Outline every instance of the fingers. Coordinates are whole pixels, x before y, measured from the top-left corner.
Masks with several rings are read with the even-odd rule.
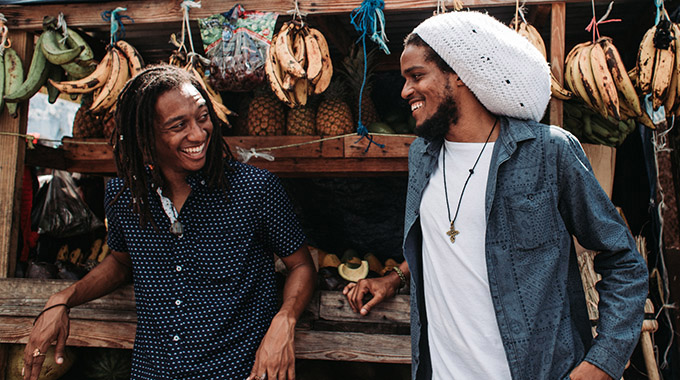
[[[65,349],[66,337],[62,334],[61,333],[58,337],[55,349],[55,362],[60,365],[64,362]]]
[[[375,296],[369,301],[361,308],[360,313],[365,316],[369,313],[374,306],[382,301],[384,297],[380,296]]]

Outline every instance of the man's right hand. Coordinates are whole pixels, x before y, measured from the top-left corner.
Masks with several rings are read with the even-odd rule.
[[[62,364],[64,360],[65,350],[65,346],[69,331],[70,322],[66,306],[59,306],[44,312],[37,320],[32,330],[24,352],[24,366],[22,370],[23,380],[37,380],[39,376],[41,368],[45,359],[45,353],[49,348],[52,342],[56,341],[55,354],[55,363]],[[46,307],[56,303],[48,302]]]
[[[343,294],[347,296],[351,308],[362,315],[367,315],[374,306],[385,300],[394,296],[401,282],[399,277],[395,272],[391,272],[383,277],[359,280],[357,283],[352,282],[343,289]],[[363,300],[367,293],[373,296],[365,305]]]

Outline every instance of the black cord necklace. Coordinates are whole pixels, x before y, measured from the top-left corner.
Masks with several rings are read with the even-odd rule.
[[[446,152],[446,147],[444,143],[444,150],[442,158],[442,167],[444,186],[448,217],[450,221],[450,229],[446,233],[450,238],[452,244],[455,243],[456,236],[461,232],[455,229],[454,224],[459,212],[464,192],[469,181],[474,172],[475,169],[494,131],[498,121],[498,119],[496,119],[490,132],[474,164],[470,170],[469,168],[469,174],[465,182],[461,192],[454,217],[451,219],[450,207],[447,188],[445,160]]]

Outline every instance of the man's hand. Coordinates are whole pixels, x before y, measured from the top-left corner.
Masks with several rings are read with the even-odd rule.
[[[66,307],[55,307],[55,308],[45,311],[37,320],[35,325],[31,332],[24,354],[24,366],[22,370],[22,375],[24,380],[37,380],[40,374],[41,368],[45,359],[45,355],[52,342],[56,341],[55,354],[55,363],[62,364],[64,360],[65,346],[69,331],[70,321],[68,316]]]
[[[613,380],[610,376],[598,367],[588,362],[584,361],[576,367],[574,369],[570,374],[570,380]]]
[[[359,280],[357,283],[349,283],[343,290],[343,294],[346,295],[350,306],[354,311],[363,315],[367,315],[374,306],[386,299],[394,296],[400,283],[400,279],[396,273],[392,272],[386,276],[378,278],[366,279]],[[363,299],[367,293],[373,296],[371,300],[364,304]]]
[[[257,351],[255,362],[250,375],[247,380],[259,380],[263,379],[272,380],[295,380],[295,357],[294,346],[295,320],[279,313],[274,318],[270,326]]]

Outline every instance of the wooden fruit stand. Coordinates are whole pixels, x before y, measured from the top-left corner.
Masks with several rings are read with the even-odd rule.
[[[14,272],[18,230],[18,202],[24,165],[46,166],[82,173],[111,174],[115,172],[110,146],[102,139],[87,140],[88,144],[66,138],[59,149],[39,147],[27,153],[23,141],[14,136],[0,135],[0,267],[0,343],[11,344],[26,343],[33,319],[41,309],[49,295],[69,285],[67,280],[36,280],[8,278]],[[379,306],[367,317],[361,317],[351,311],[340,292],[318,291],[298,328],[296,339],[296,354],[299,358],[332,360],[410,363],[409,296],[401,295]],[[319,136],[290,136],[268,137],[231,136],[226,138],[233,152],[237,147],[272,154],[276,159],[252,158],[249,163],[265,168],[283,177],[326,176],[406,175],[408,148],[414,136],[374,136],[385,148],[373,145],[367,150],[367,140],[352,136],[321,141]],[[152,0],[68,4],[68,6],[47,4],[36,6],[0,6],[0,11],[8,19],[14,48],[23,58],[32,56],[33,33],[41,29],[43,16],[63,13],[71,26],[91,30],[108,28],[100,19],[100,11],[120,7],[128,8],[125,14],[135,20],[128,28],[164,29],[165,36],[180,29],[183,15],[179,0]],[[120,348],[132,348],[136,320],[132,288],[128,286],[108,296],[73,309],[69,345]],[[551,68],[557,79],[562,81],[565,50],[567,5],[580,4],[579,12],[590,9],[590,0],[551,1],[547,0],[524,0],[525,6],[536,7],[542,20],[549,20],[549,38]],[[339,0],[329,1],[299,0],[299,9],[320,25],[320,29],[332,30],[340,15],[346,21],[350,12],[361,4],[361,0]],[[407,32],[434,10],[437,0],[385,0],[385,11],[389,29],[390,15],[399,21],[396,27]],[[279,12],[283,18],[295,3],[290,0],[242,0],[244,8]],[[516,0],[463,0],[464,6],[509,14],[514,12]],[[28,108],[22,105],[19,117],[13,120],[4,111],[0,116],[0,132],[25,134]],[[202,6],[191,11],[191,18],[205,17],[228,10],[234,3],[221,0],[202,0]],[[551,123],[561,125],[562,102],[552,101],[549,112]],[[384,61],[386,67],[398,68],[398,51]],[[4,375],[3,358],[0,354],[0,380]],[[344,328],[329,329],[329,324],[344,325]],[[609,1],[596,1],[599,8]],[[635,1],[621,1],[630,5]]]

